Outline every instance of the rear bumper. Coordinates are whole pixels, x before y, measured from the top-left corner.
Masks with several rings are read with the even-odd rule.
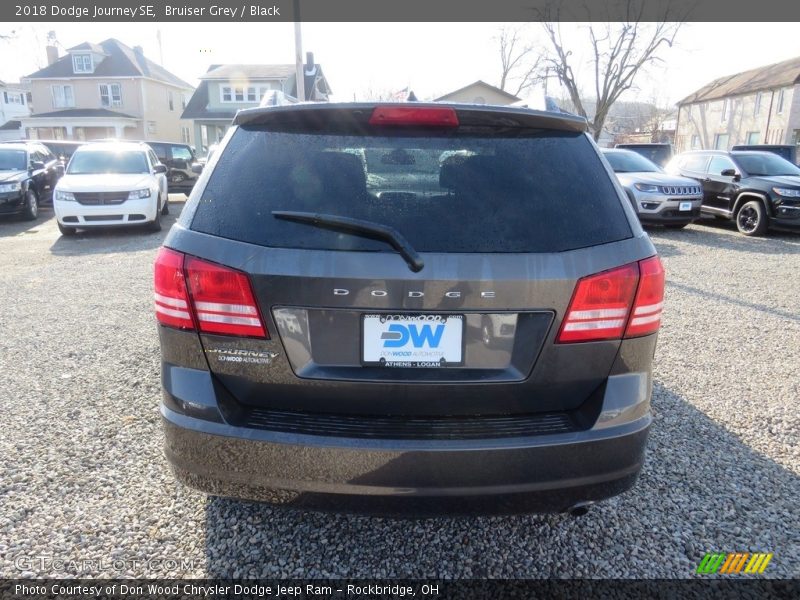
[[[208,494],[272,502],[300,508],[412,515],[470,513],[558,512],[580,503],[600,501],[631,488],[642,466],[650,423],[649,388],[642,401],[624,406],[618,398],[610,403],[606,427],[562,434],[483,440],[378,440],[294,434],[239,427],[182,414],[162,404],[166,455],[178,480]]]

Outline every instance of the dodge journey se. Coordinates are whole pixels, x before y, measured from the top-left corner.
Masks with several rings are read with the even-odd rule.
[[[433,103],[324,103],[241,110],[158,253],[155,268],[155,310],[160,334],[166,455],[178,480],[210,494],[267,501],[302,508],[386,513],[427,514],[582,511],[590,504],[630,489],[642,466],[650,423],[651,367],[663,306],[664,270],[611,170],[577,117],[518,108]]]

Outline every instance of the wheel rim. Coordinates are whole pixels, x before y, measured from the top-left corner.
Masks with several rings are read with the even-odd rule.
[[[174,173],[172,177],[172,182],[175,183],[179,183],[183,182],[186,178],[184,174],[180,173]]]
[[[746,232],[752,232],[757,228],[759,219],[758,211],[751,207],[744,207],[739,213],[738,218],[738,222],[740,229]]]
[[[28,197],[28,204],[30,213],[35,217],[38,216],[38,203],[34,194],[29,192]]]

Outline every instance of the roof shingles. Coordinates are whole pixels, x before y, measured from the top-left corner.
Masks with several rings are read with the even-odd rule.
[[[794,85],[800,82],[800,56],[786,61],[719,78],[715,80],[678,102],[678,105],[682,105],[720,99],[730,96],[750,93]]]
[[[193,88],[190,84],[182,80],[165,69],[116,39],[111,38],[102,42],[98,45],[84,43],[69,50],[94,50],[98,47],[106,57],[96,65],[92,73],[74,73],[70,54],[60,58],[56,62],[27,76],[30,79],[98,77],[149,77],[174,86],[186,89]]]

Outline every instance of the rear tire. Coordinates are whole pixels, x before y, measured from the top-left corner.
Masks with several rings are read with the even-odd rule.
[[[23,213],[23,218],[26,220],[36,220],[39,214],[39,209],[38,198],[35,191],[30,189],[26,192],[25,199],[25,203]]]
[[[76,228],[62,225],[61,223],[57,223],[59,231],[60,231],[61,235],[66,236],[71,236],[75,235],[76,231]]]
[[[148,224],[147,229],[152,232],[156,232],[161,231],[162,227],[161,224],[161,220],[162,208],[160,205],[160,199],[157,203],[154,220]]]
[[[161,210],[161,214],[164,215],[169,215],[169,198],[167,194],[166,200],[165,198],[164,204]]]
[[[763,205],[760,201],[752,200],[742,205],[736,214],[735,222],[739,232],[747,236],[760,236],[767,232],[767,216]]]

